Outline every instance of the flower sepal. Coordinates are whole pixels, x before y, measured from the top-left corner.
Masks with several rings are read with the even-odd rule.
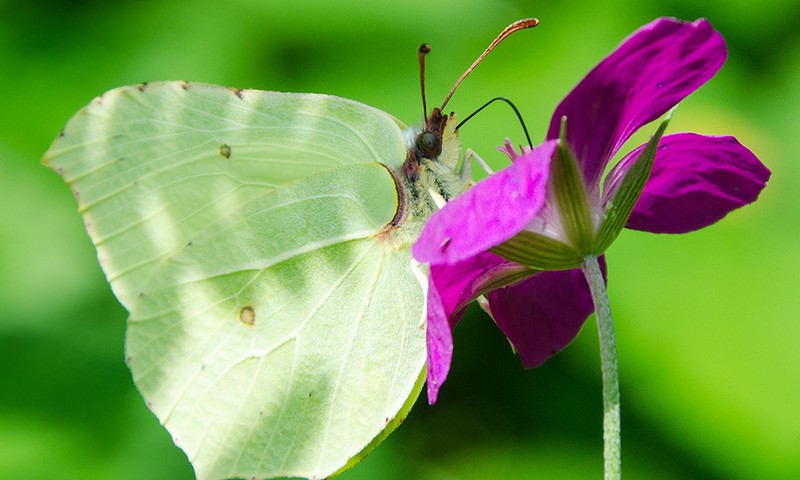
[[[566,129],[567,117],[562,118],[560,137],[550,163],[550,177],[547,187],[547,196],[553,199],[554,213],[562,232],[556,235],[541,233],[529,228],[521,231],[505,242],[490,249],[494,253],[507,259],[538,270],[566,270],[580,267],[583,258],[590,253],[595,239],[588,194],[577,160],[566,142]],[[514,151],[510,156],[513,160]]]
[[[604,196],[606,200],[603,210],[603,217],[593,244],[591,254],[600,255],[611,245],[625,226],[650,176],[659,143],[671,118],[672,112],[671,110],[661,123],[655,133],[644,147],[641,154],[629,166],[624,166],[620,172],[611,172],[606,180]]]
[[[565,270],[579,267],[583,258],[580,252],[575,247],[548,236],[526,230],[524,230],[505,242],[490,249],[490,251],[508,260],[539,270]]]
[[[561,126],[558,144],[555,154],[551,162],[550,181],[549,187],[556,206],[567,241],[578,253],[582,257],[589,253],[594,241],[594,230],[586,185],[577,161],[567,142],[567,116],[561,118]]]

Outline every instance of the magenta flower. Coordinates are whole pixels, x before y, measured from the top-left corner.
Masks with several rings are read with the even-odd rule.
[[[745,147],[734,138],[681,133],[661,137],[667,122],[662,123],[652,140],[629,153],[602,179],[606,166],[626,140],[642,126],[661,117],[720,70],[727,54],[723,38],[704,18],[690,23],[662,17],[636,31],[584,78],[556,108],[544,144],[517,154],[508,142],[500,149],[512,159],[511,165],[480,182],[431,217],[413,249],[414,258],[430,264],[428,303],[428,398],[433,404],[449,370],[453,348],[451,331],[469,302],[488,292],[488,311],[519,353],[525,367],[537,366],[570,343],[594,308],[588,286],[578,266],[584,257],[601,255],[624,227],[657,233],[685,233],[711,225],[731,211],[756,200],[771,172]]]

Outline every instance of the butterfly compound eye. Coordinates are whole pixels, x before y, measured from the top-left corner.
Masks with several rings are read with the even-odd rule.
[[[419,136],[420,145],[423,150],[427,152],[435,149],[437,141],[435,135],[431,132],[425,132]]]
[[[433,132],[426,131],[417,136],[417,147],[423,155],[424,158],[434,159],[438,157],[441,152],[441,142]]]

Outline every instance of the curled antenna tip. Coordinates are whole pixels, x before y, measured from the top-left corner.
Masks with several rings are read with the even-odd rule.
[[[448,94],[439,110],[443,110],[459,85],[488,54],[502,41],[515,32],[537,26],[540,22],[535,18],[528,18],[515,21],[506,27],[462,75],[456,82]]]
[[[525,19],[522,19],[512,23],[508,28],[511,29],[522,29],[535,27],[539,24],[539,20],[535,18],[529,18]]]
[[[422,43],[418,49],[418,53],[422,54],[426,54],[430,52],[431,51],[431,47],[429,44],[425,43]]]

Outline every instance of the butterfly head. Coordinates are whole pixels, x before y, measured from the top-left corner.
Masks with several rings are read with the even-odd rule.
[[[445,107],[460,84],[482,60],[491,51],[503,40],[516,31],[533,27],[538,24],[538,20],[530,18],[517,21],[508,26],[501,33],[462,75],[455,83],[440,107],[433,108],[428,114],[426,102],[424,75],[426,55],[432,50],[428,44],[422,44],[417,51],[420,67],[420,86],[425,121],[421,127],[407,129],[407,157],[402,168],[402,181],[405,187],[401,195],[407,200],[409,213],[424,220],[440,207],[441,203],[449,200],[464,191],[470,179],[469,165],[462,165],[461,170],[457,169],[461,151],[461,147],[457,132],[458,123],[453,113],[447,114],[443,113]],[[406,214],[399,214],[394,225],[401,224]]]
[[[444,129],[448,121],[448,117],[444,116],[439,108],[434,108],[430,115],[426,121],[425,129],[416,136],[414,147],[416,158],[437,159],[442,151],[442,141]]]

